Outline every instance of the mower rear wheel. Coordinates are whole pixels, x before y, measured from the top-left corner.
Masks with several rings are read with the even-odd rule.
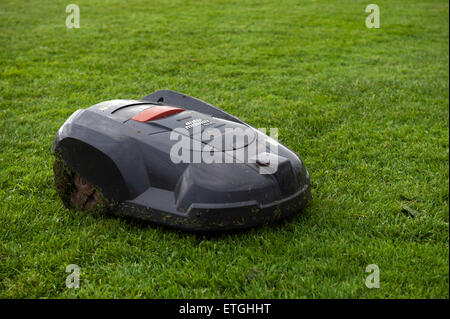
[[[93,185],[86,179],[76,172],[71,169],[61,158],[56,158],[53,166],[55,186],[58,194],[65,206],[70,209],[75,209],[83,211],[88,211],[95,214],[99,214],[106,213],[108,202],[101,193],[100,190]]]

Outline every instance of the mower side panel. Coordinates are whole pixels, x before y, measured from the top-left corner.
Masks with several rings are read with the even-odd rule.
[[[70,168],[82,176],[86,176],[88,181],[92,184],[100,188],[103,195],[111,202],[120,202],[130,197],[129,192],[124,180],[119,170],[113,161],[107,155],[88,144],[80,140],[72,138],[64,138],[58,145],[56,152]]]
[[[142,158],[139,148],[133,139],[127,136],[126,127],[88,110],[82,110],[68,120],[59,130],[52,148],[55,153],[59,154],[70,167],[94,185],[100,188],[104,195],[108,200],[116,202],[134,198],[146,190],[150,185],[145,163]]]

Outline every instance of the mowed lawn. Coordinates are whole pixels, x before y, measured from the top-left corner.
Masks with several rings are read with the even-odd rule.
[[[1,0],[0,5],[0,298],[210,298],[449,298],[449,5],[447,1],[379,1],[381,29],[366,29],[366,1],[183,1],[108,1],[76,0],[80,10],[80,29],[67,29],[65,7],[73,1],[37,1]],[[256,127],[279,128],[279,140],[301,156],[312,174],[313,200],[301,214],[273,225],[215,236],[185,233],[112,217],[101,218],[65,209],[54,189],[51,146],[56,132],[71,113],[107,99],[139,99],[157,89],[172,89],[203,99],[239,117]],[[80,289],[66,289],[66,267],[69,263],[81,267]],[[376,264],[380,270],[380,288],[366,288],[367,265]]]

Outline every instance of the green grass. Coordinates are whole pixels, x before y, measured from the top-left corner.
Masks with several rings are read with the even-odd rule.
[[[447,1],[377,1],[381,11],[381,29],[365,28],[367,1],[150,1],[76,1],[81,11],[81,29],[67,29],[65,8],[69,1],[0,1],[0,297],[62,298],[66,297],[225,298],[449,298],[449,5]],[[279,140],[300,154],[312,174],[313,200],[303,213],[278,224],[212,237],[189,234],[110,217],[98,218],[65,209],[54,190],[51,147],[56,131],[72,112],[104,100],[123,98],[138,99],[158,89],[171,89],[195,96],[218,106],[257,127],[279,127]],[[65,288],[66,265],[75,263],[81,267],[81,289]],[[365,283],[367,264],[377,264],[380,269],[380,289],[367,289]]]

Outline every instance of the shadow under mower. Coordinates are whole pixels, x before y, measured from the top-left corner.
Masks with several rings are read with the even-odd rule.
[[[60,197],[66,207],[100,213],[108,212],[185,230],[200,231],[229,230],[254,226],[277,220],[300,211],[310,198],[310,176],[301,159],[291,150],[239,119],[213,106],[195,98],[174,91],[162,90],[151,94],[140,100],[115,100],[102,102],[88,108],[75,111],[59,129],[52,147],[55,156],[54,169],[55,186]],[[205,140],[205,132],[212,129],[215,133]],[[212,164],[201,158],[215,158]],[[240,150],[246,159],[236,156]],[[185,154],[183,160],[177,159],[180,154]],[[257,147],[256,155],[250,152]]]

